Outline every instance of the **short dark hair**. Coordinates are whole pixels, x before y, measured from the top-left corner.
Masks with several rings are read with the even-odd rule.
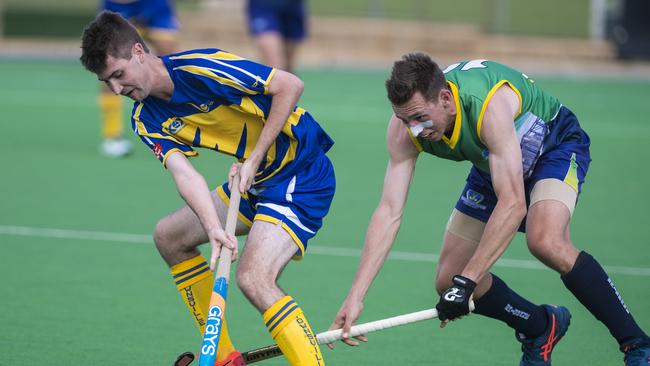
[[[102,11],[84,30],[82,36],[82,53],[80,60],[84,67],[91,72],[98,74],[104,71],[106,67],[106,60],[109,55],[116,58],[131,59],[131,50],[134,44],[141,43],[145,51],[149,52],[145,43],[133,25],[132,25],[118,13],[107,11]]]
[[[446,80],[444,74],[440,68],[428,55],[421,53],[409,53],[404,56],[393,64],[390,78],[385,83],[389,100],[394,105],[402,105],[408,101],[418,91],[429,101],[437,101],[440,90],[447,87]]]

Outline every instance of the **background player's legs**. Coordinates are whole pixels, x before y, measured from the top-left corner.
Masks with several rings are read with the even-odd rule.
[[[261,53],[261,57],[264,63],[270,66],[287,71],[292,72],[292,71],[288,69],[287,56],[284,41],[281,34],[278,32],[266,32],[255,35],[255,40]]]
[[[132,149],[131,143],[123,137],[123,103],[122,96],[114,94],[107,86],[102,84],[98,100],[98,105],[100,110],[101,134],[102,142],[99,148],[101,154],[108,157],[123,157],[131,153]]]
[[[156,28],[148,27],[145,34],[147,41],[157,56],[162,56],[178,52],[178,30],[173,28]]]
[[[496,275],[489,273],[478,283],[474,293],[475,313],[503,321],[515,330],[529,338],[533,338],[543,333],[548,323],[545,310],[540,306],[534,304],[520,296],[512,290]],[[445,234],[436,275],[436,289],[440,294],[452,285],[451,278],[462,271],[476,249],[485,224],[479,221],[454,209]]]
[[[286,65],[286,71],[293,73],[295,72],[294,67],[295,69],[295,59],[298,47],[300,42],[288,39],[285,39],[284,46]]]
[[[170,267],[177,288],[196,324],[199,331],[203,335],[214,280],[206,260],[197,248],[201,244],[207,242],[207,236],[198,218],[188,206],[185,206],[160,220],[155,229],[154,240],[157,248],[163,258]],[[228,334],[227,326],[224,322],[218,348],[217,360],[223,360],[233,352],[234,348]],[[212,196],[221,223],[225,225],[227,206],[213,191]],[[245,224],[237,222],[236,235],[244,234],[249,230]]]
[[[237,282],[240,289],[255,307],[263,314],[263,318],[271,335],[292,365],[324,365],[319,346],[303,312],[296,302],[279,288],[277,280],[286,265],[296,252],[298,248],[292,238],[282,227],[281,223],[277,224],[256,220],[253,224],[237,268]]]
[[[597,261],[590,255],[584,251],[580,252],[572,244],[569,233],[570,211],[566,204],[560,201],[552,199],[545,199],[534,202],[529,209],[526,223],[528,245],[531,253],[548,266],[559,272],[565,285],[590,312],[608,328],[610,332],[623,348],[628,344],[637,340],[647,338],[646,334],[637,325],[611,280]],[[567,189],[572,189],[567,185]]]

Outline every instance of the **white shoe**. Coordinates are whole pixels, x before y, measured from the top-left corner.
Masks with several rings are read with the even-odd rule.
[[[102,142],[99,147],[99,150],[101,154],[107,157],[114,158],[119,158],[124,157],[130,154],[132,150],[131,142],[123,138],[118,138],[114,139],[107,139]]]

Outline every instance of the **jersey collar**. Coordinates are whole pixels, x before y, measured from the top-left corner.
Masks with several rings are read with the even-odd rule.
[[[461,128],[462,120],[462,109],[460,108],[459,95],[457,86],[451,81],[447,80],[447,83],[450,89],[453,96],[456,109],[456,117],[454,122],[454,126],[452,134],[450,138],[447,138],[443,133],[442,139],[449,147],[451,150],[455,149],[460,137]]]

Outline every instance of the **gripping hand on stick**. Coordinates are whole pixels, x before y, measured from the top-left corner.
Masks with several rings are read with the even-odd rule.
[[[470,305],[472,294],[476,286],[475,282],[465,277],[457,275],[452,278],[453,286],[443,292],[436,307],[441,324],[441,329],[449,322],[457,319],[468,314],[471,310]]]
[[[351,338],[349,336],[351,327],[359,317],[363,309],[363,303],[360,301],[355,301],[347,299],[342,306],[335,318],[329,329],[331,330],[336,329],[342,329],[342,342],[350,346],[358,346],[359,342],[357,341],[367,342],[367,338],[365,335],[361,335]],[[331,349],[335,348],[334,347],[333,343],[327,343],[327,346]]]

